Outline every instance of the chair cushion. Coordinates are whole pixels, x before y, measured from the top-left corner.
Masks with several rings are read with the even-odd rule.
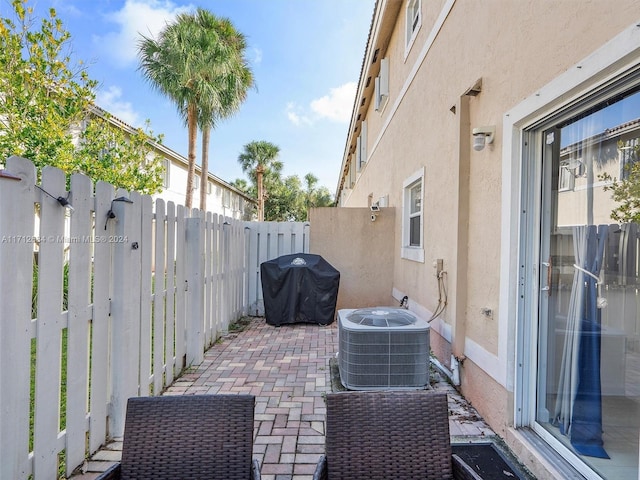
[[[254,409],[254,397],[249,395],[197,395],[193,396],[175,396],[132,398],[128,400],[122,455],[122,479],[159,479],[163,480],[188,479],[248,480],[251,476]]]
[[[357,392],[327,394],[327,417],[326,450],[329,479],[351,480],[367,478],[371,480],[434,479],[440,480],[453,478],[449,430],[447,398],[446,394],[423,391],[397,391],[393,392]]]

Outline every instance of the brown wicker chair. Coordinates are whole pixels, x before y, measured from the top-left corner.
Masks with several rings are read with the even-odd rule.
[[[462,479],[479,480],[479,476],[459,458],[452,454],[449,432],[447,394],[424,391],[386,391],[382,392],[354,392],[332,393],[327,395],[326,454],[319,460],[313,479],[318,480],[339,479],[344,480],[367,479],[371,480],[436,479]]]
[[[195,395],[191,396],[170,396],[135,398],[128,399],[121,463],[101,474],[99,480],[132,479],[151,479],[170,480],[181,479],[260,480],[259,464],[252,457],[255,397],[248,395]]]

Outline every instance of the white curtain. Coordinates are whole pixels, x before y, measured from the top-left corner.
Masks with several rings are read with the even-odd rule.
[[[581,268],[574,268],[574,274],[567,316],[567,320],[558,389],[554,415],[554,422],[560,429],[561,433],[568,435],[570,431],[573,408],[579,378],[578,369],[579,352],[581,329],[581,323],[584,313],[584,273]],[[573,231],[573,246],[575,261],[575,265],[584,268],[586,259],[588,230],[588,226],[574,226]]]

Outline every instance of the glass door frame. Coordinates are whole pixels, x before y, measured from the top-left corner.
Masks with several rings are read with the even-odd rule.
[[[529,427],[587,479],[603,478],[595,472],[574,453],[562,444],[536,420],[537,401],[539,397],[538,370],[542,355],[539,356],[538,345],[545,326],[539,319],[544,310],[544,290],[546,279],[544,252],[544,235],[548,236],[553,206],[552,197],[552,165],[543,165],[546,145],[544,135],[562,122],[628,90],[640,86],[640,65],[636,65],[633,69],[584,95],[571,104],[555,111],[520,130],[521,154],[520,196],[518,274],[518,322],[516,340],[515,403],[514,422],[517,427]]]

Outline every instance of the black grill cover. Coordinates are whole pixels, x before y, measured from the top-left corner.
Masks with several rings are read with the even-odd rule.
[[[283,324],[304,323],[330,324],[334,321],[340,274],[336,269],[319,255],[298,253],[280,257],[261,263],[261,277],[266,320],[267,324],[279,326]]]

